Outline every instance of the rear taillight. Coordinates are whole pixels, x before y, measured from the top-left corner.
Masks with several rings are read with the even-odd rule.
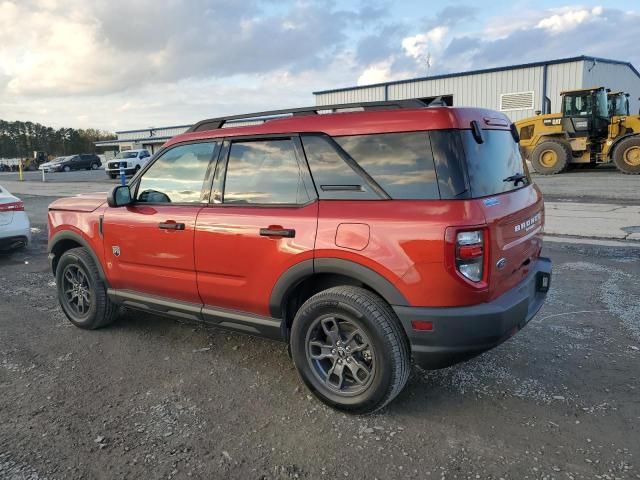
[[[17,202],[8,203],[4,204],[0,204],[0,212],[5,212],[24,211],[24,204],[21,200]]]
[[[455,262],[456,268],[462,276],[473,282],[479,282],[483,280],[485,255],[484,230],[475,230],[473,231],[464,231],[458,232],[456,236],[455,253]]]

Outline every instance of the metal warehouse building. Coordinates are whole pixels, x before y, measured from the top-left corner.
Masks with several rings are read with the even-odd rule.
[[[111,140],[94,142],[97,147],[104,151],[122,151],[132,149],[145,148],[152,154],[159,150],[162,145],[169,139],[186,131],[192,125],[179,125],[166,127],[141,129],[135,130],[119,131],[115,132],[117,136],[117,140]]]
[[[638,113],[640,90],[640,74],[631,63],[588,56],[576,57],[517,65],[389,82],[371,85],[343,88],[314,92],[317,106],[357,102],[410,99],[417,98],[429,101],[439,97],[449,105],[481,107],[503,111],[514,121],[535,115],[536,111],[551,113],[560,112],[560,91],[601,86],[630,93],[630,107],[632,113]]]

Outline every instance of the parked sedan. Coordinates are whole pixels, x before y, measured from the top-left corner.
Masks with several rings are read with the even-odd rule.
[[[31,238],[30,223],[27,215],[24,209],[24,203],[18,198],[10,194],[4,187],[0,186],[0,252],[4,252],[24,247],[29,243]]]
[[[62,171],[67,172],[74,170],[86,169],[87,170],[97,170],[101,165],[101,161],[98,155],[94,154],[79,154],[77,155],[73,155],[62,157],[58,157],[52,161],[40,165],[39,169],[48,172],[58,172]]]

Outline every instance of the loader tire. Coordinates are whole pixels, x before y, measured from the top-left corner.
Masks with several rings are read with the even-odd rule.
[[[620,141],[613,151],[613,160],[618,170],[625,174],[635,175],[640,174],[640,135],[634,135]]]
[[[570,146],[566,141],[558,139],[551,139],[543,142],[536,146],[531,155],[531,163],[536,172],[543,175],[551,175],[560,173],[567,169],[569,162],[572,157],[572,151]]]

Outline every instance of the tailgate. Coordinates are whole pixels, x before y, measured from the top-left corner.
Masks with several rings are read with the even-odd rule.
[[[490,293],[490,299],[496,298],[515,286],[525,277],[539,256],[542,245],[542,228],[544,221],[544,206],[541,194],[535,184],[493,197],[481,200],[489,230],[489,240],[488,277]]]

